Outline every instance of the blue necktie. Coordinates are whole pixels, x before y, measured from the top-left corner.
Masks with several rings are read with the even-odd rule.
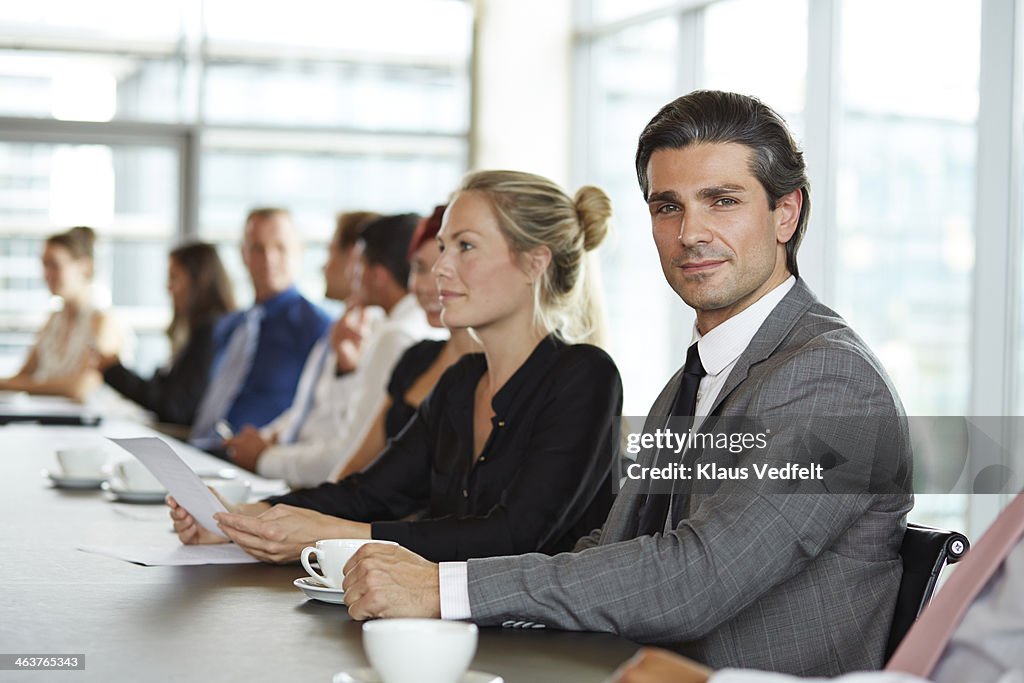
[[[226,351],[217,367],[211,373],[210,383],[198,408],[192,431],[191,444],[201,448],[211,448],[217,446],[222,440],[214,431],[215,423],[227,415],[239,393],[251,369],[259,338],[260,326],[264,313],[263,307],[258,305],[246,312],[244,319],[236,328],[232,334]]]
[[[296,408],[295,416],[289,424],[287,429],[280,435],[279,442],[283,444],[294,443],[298,438],[301,429],[308,418],[315,401],[316,390],[320,381],[330,349],[329,339],[323,339],[315,348],[313,353],[317,354],[315,365],[315,371],[311,377],[306,389],[293,404]]]

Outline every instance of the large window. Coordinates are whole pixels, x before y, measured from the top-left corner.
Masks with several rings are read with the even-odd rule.
[[[698,87],[735,91],[754,96],[767,103],[785,118],[798,140],[802,139],[806,83],[807,33],[799,29],[807,24],[807,0],[725,0],[706,7],[703,19],[702,77]],[[786,35],[786,40],[779,40],[779,35]]]
[[[961,0],[930,3],[926,30],[907,29],[919,25],[919,3],[856,0],[842,3],[839,152],[835,222],[838,238],[835,305],[877,352],[893,377],[909,413],[919,415],[964,415],[968,409],[970,319],[968,310],[974,264],[974,192],[981,0]],[[883,12],[887,21],[876,21]]]
[[[165,252],[187,236],[218,242],[244,305],[251,291],[237,252],[244,213],[253,206],[284,206],[293,210],[307,245],[300,286],[313,299],[321,298],[324,251],[338,210],[425,211],[444,200],[468,165],[473,5],[461,0],[297,0],[287,3],[254,3],[237,0],[171,0],[155,4],[121,0],[97,0],[86,5],[70,0],[39,0],[5,8],[0,25],[0,191],[6,200],[0,207],[0,375],[15,370],[49,304],[38,261],[42,236],[80,223],[96,227],[100,234],[96,289],[98,304],[112,303],[139,335],[138,367],[146,371],[167,359],[161,332],[171,314],[164,290]]]
[[[681,364],[690,332],[685,309],[660,279],[632,164],[637,134],[659,107],[677,95],[702,87],[732,90],[759,97],[785,117],[807,157],[814,201],[810,229],[801,254],[801,269],[821,298],[846,318],[879,355],[911,415],[1009,414],[1023,404],[1020,325],[1009,330],[1004,317],[1015,309],[1020,268],[1006,249],[1020,241],[1005,216],[1019,217],[1022,125],[1018,83],[1009,62],[1022,63],[1014,0],[718,0],[644,3],[636,8],[600,0],[581,0],[575,37],[579,70],[586,83],[576,110],[577,140],[576,177],[611,189],[620,226],[619,243],[609,250],[608,287],[613,317],[624,323],[614,330],[613,352],[623,371],[629,412],[643,413],[663,381]],[[934,523],[983,528],[996,509],[979,497],[937,496],[920,500],[913,516]],[[1006,273],[1005,291],[980,292],[977,288],[990,272]],[[1010,124],[1014,133],[1002,137],[982,128],[982,121]],[[632,60],[644,60],[631,79],[621,78]],[[932,454],[924,449],[917,460],[926,469]],[[612,120],[608,111],[627,112]]]
[[[649,3],[654,17],[644,14],[621,29],[602,29],[601,19],[621,19],[622,4],[594,2],[592,22],[581,21],[578,53],[581,65],[579,77],[587,80],[587,101],[578,109],[584,133],[579,139],[577,183],[593,183],[608,191],[613,203],[616,231],[609,243],[601,249],[610,320],[611,350],[624,378],[626,414],[645,415],[666,380],[682,363],[691,338],[693,316],[665,284],[650,231],[650,218],[639,190],[632,162],[639,132],[661,106],[682,93],[701,87],[736,90],[754,95],[776,106],[799,133],[802,127],[806,43],[801,34],[779,46],[773,37],[791,23],[806,22],[806,0],[728,0],[691,13],[658,12],[658,3]]]
[[[624,412],[633,415],[644,415],[664,384],[665,368],[679,353],[678,346],[686,324],[668,296],[650,232],[650,219],[631,166],[638,134],[656,109],[674,94],[677,76],[674,58],[678,27],[673,18],[662,18],[595,41],[589,55],[593,77],[587,109],[590,118],[583,150],[587,157],[586,171],[578,184],[596,184],[610,194],[614,211],[614,233],[600,251],[606,289],[611,349],[625,382]],[[639,345],[645,349],[643,354],[634,353]]]
[[[4,365],[0,372],[11,372],[19,367],[26,349],[51,309],[50,296],[41,278],[40,241],[48,234],[68,226],[85,224],[101,227],[103,238],[97,245],[94,297],[96,306],[117,306],[120,320],[137,331],[136,360],[150,367],[166,356],[167,346],[158,329],[166,323],[163,277],[166,267],[166,254],[179,225],[179,151],[173,138],[134,144],[99,144],[81,141],[81,136],[67,134],[58,142],[41,131],[7,130],[8,137],[38,136],[36,140],[0,142],[0,182],[5,200],[0,205],[0,360]],[[0,138],[6,131],[0,124]]]

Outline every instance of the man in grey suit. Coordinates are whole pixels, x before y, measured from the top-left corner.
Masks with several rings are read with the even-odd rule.
[[[652,217],[653,234],[668,284],[698,315],[685,367],[672,378],[652,408],[645,431],[654,432],[669,415],[696,415],[696,426],[742,415],[781,428],[759,450],[727,455],[725,463],[745,467],[751,463],[817,465],[834,477],[794,485],[762,478],[677,483],[669,490],[646,478],[628,479],[604,526],[579,542],[574,552],[551,557],[536,554],[433,565],[401,548],[364,546],[346,567],[345,599],[354,618],[409,616],[468,618],[482,625],[538,625],[564,629],[612,632],[640,642],[661,643],[713,667],[742,666],[803,675],[828,675],[880,666],[901,574],[899,547],[911,505],[909,440],[900,402],[878,359],[836,313],[819,303],[798,275],[796,255],[809,215],[809,193],[802,155],[779,116],[755,99],[729,93],[697,91],[667,104],[642,132],[636,157],[637,174]],[[651,447],[638,453],[638,469],[670,463],[670,454]],[[698,448],[683,452],[682,464],[692,467],[721,457]]]

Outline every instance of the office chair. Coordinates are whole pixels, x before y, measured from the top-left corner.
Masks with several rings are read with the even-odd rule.
[[[930,599],[944,566],[958,562],[969,551],[970,543],[966,536],[957,532],[908,523],[900,551],[903,567],[903,574],[898,593],[885,656],[887,661]]]

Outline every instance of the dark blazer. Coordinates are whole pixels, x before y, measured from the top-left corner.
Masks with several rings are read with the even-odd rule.
[[[785,432],[770,439],[769,459],[830,460],[831,443],[860,444],[870,463],[873,447],[884,443],[888,470],[904,490],[895,492],[787,492],[748,481],[723,482],[717,490],[681,491],[673,498],[673,522],[666,533],[643,534],[638,526],[649,481],[627,480],[603,527],[577,543],[576,552],[547,557],[536,555],[470,560],[467,571],[472,619],[483,626],[527,621],[563,629],[613,632],[637,641],[666,644],[715,668],[745,667],[803,675],[827,676],[880,667],[902,572],[899,550],[911,506],[909,437],[901,403],[880,363],[840,316],[819,302],[800,279],[765,321],[734,366],[711,412],[711,416],[748,416],[796,424],[802,416],[824,416],[830,432],[823,441],[802,442]],[[645,432],[662,427],[681,382],[681,371],[672,378],[652,408]],[[659,454],[653,447],[638,453],[638,463],[650,466]],[[843,418],[870,415],[870,421]]]
[[[173,359],[169,367],[160,369],[149,379],[144,379],[119,363],[108,368],[104,373],[104,381],[127,398],[154,413],[161,422],[190,426],[194,418],[196,409],[207,386],[209,370],[214,351],[213,335],[214,321],[209,321],[192,331],[185,345]]]
[[[294,286],[261,303],[264,313],[259,329],[259,337],[252,357],[251,366],[226,414],[221,416],[236,431],[247,425],[263,427],[291,406],[305,362],[314,345],[328,330],[332,321],[323,310],[303,297]],[[247,311],[239,311],[222,316],[214,330],[215,353],[212,370],[215,382],[222,368],[229,360],[227,356],[233,334],[240,325],[244,325]],[[209,434],[193,434],[201,439]]]

